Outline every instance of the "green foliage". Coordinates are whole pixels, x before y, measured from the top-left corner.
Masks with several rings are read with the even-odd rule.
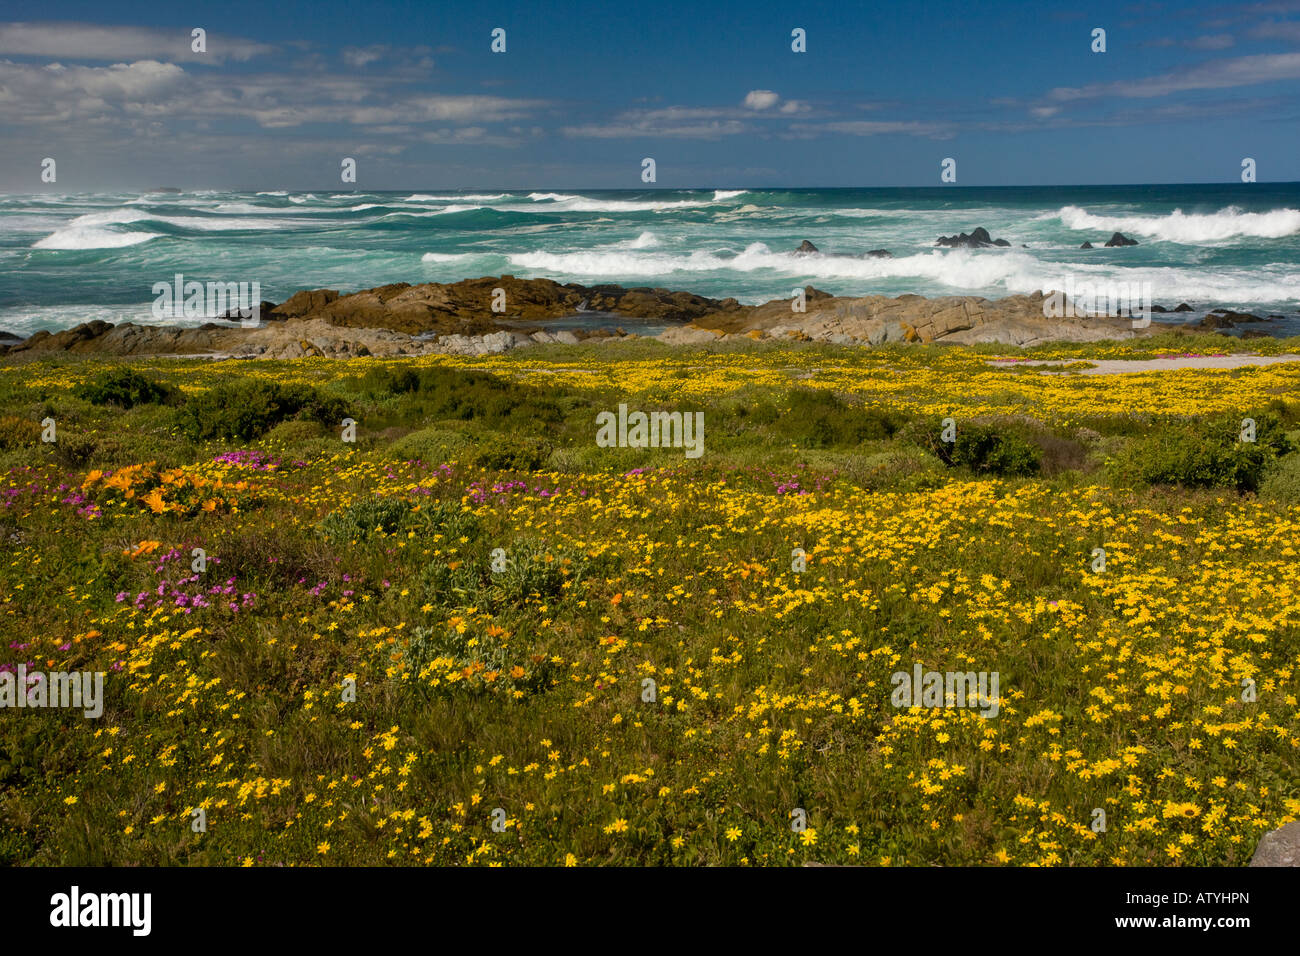
[[[147,377],[134,370],[126,368],[115,368],[100,373],[90,382],[75,386],[72,391],[75,396],[96,405],[112,405],[127,409],[146,404],[165,404],[174,401],[178,394],[175,389],[153,378]]]
[[[1259,485],[1259,496],[1290,505],[1300,504],[1300,453],[1292,453],[1280,459]]]
[[[491,373],[434,366],[427,368],[374,369],[361,378],[358,384],[360,390],[382,401],[398,400],[405,417],[414,413],[429,421],[476,421],[493,428],[515,431],[557,424],[563,417],[560,407],[539,389],[511,382]]]
[[[999,477],[1018,477],[1038,474],[1042,468],[1042,449],[1031,439],[1029,430],[1025,425],[1009,424],[989,424],[974,422],[958,422],[954,442],[942,442],[943,427],[940,419],[927,419],[907,426],[902,437],[927,449],[949,466],[967,468],[975,474]]]
[[[488,470],[503,471],[535,471],[541,468],[548,458],[552,450],[550,445],[542,441],[530,439],[509,438],[499,441],[489,442],[472,458],[471,465]]]
[[[447,607],[474,606],[489,607],[497,611],[512,607],[523,607],[533,603],[547,603],[576,588],[591,570],[592,565],[585,555],[578,555],[531,538],[520,538],[505,547],[504,568],[493,572],[491,552],[486,551],[472,560],[437,558],[424,567],[421,578],[427,601]]]
[[[323,397],[309,386],[295,384],[289,385],[247,379],[231,384],[223,384],[189,399],[180,411],[179,422],[182,431],[193,440],[220,439],[235,439],[245,441],[261,436],[275,426],[296,416],[326,425],[338,426],[348,413],[348,403],[339,397]]]
[[[1117,483],[1229,488],[1240,492],[1257,490],[1270,466],[1281,456],[1293,450],[1280,419],[1273,413],[1265,412],[1256,417],[1256,441],[1241,441],[1241,418],[1232,416],[1168,423],[1129,443],[1106,463],[1111,476]]]
[[[321,531],[327,538],[340,539],[345,541],[364,538],[376,532],[390,534],[410,521],[413,511],[413,503],[405,498],[372,496],[359,499],[350,504],[327,515],[319,525]]]
[[[770,419],[780,435],[804,448],[817,448],[855,446],[867,441],[889,438],[905,424],[906,417],[878,407],[851,404],[828,390],[799,388],[790,391],[786,408]],[[764,418],[761,411],[757,417]]]

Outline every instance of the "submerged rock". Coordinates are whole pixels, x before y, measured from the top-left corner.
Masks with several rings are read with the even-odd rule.
[[[1119,232],[1115,232],[1109,240],[1104,245],[1108,247],[1133,246],[1139,243],[1135,240],[1129,239]]]

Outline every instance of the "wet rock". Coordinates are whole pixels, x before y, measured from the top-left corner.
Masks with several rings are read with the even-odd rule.
[[[1117,247],[1138,245],[1138,241],[1127,238],[1119,232],[1115,232],[1109,240],[1105,243],[1105,247]]]
[[[1090,250],[1094,248],[1092,244],[1088,241],[1086,241],[1079,247],[1082,249]]]
[[[889,250],[883,249],[869,250],[864,256],[868,258],[895,258]]]
[[[1005,247],[1011,246],[1009,242],[1003,239],[993,240],[987,230],[982,227],[976,227],[971,234],[961,233],[957,235],[945,237],[941,236],[936,241],[936,245],[943,247],[956,248],[985,248],[994,246]]]
[[[803,254],[816,253],[819,251],[817,247],[808,240],[803,240],[802,242],[796,251]]]
[[[1192,307],[1186,303],[1181,303],[1172,310],[1172,311],[1177,313],[1194,311]]]

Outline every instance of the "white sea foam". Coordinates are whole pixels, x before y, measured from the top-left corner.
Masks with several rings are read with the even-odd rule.
[[[674,209],[695,208],[711,205],[715,200],[666,200],[662,201],[640,200],[591,199],[579,195],[558,193],[530,193],[527,197],[539,203],[550,201],[548,205],[541,205],[530,207],[520,207],[517,211],[529,212],[554,210],[588,212],[623,212],[658,211]]]
[[[624,250],[596,250],[566,253],[534,252],[507,255],[511,265],[544,273],[590,277],[665,276],[675,273],[749,273],[767,270],[798,281],[910,279],[964,293],[1025,294],[1059,288],[1068,273],[1078,282],[1151,282],[1157,300],[1232,302],[1236,303],[1300,301],[1300,272],[1281,262],[1263,269],[1218,270],[1212,273],[1193,268],[1140,268],[1098,264],[1083,265],[1043,262],[1025,251],[979,252],[937,250],[892,259],[858,258],[821,255],[798,256],[785,252],[773,252],[763,243],[752,243],[739,253],[698,251],[686,254]]]
[[[430,253],[422,254],[421,261],[431,263],[444,263],[461,262],[475,258],[480,254],[470,253],[458,253],[454,254],[442,253]]]
[[[718,202],[729,200],[738,196],[748,194],[748,190],[740,189],[742,190],[715,190],[714,193],[713,201]]]
[[[511,198],[506,192],[496,194],[467,194],[445,195],[414,194],[405,198],[402,202],[444,202],[477,201],[481,202],[501,200]]]
[[[643,231],[639,236],[634,239],[626,240],[617,243],[618,248],[631,249],[640,249],[653,248],[660,245],[660,241],[656,235],[650,231]]]
[[[1219,241],[1240,236],[1260,238],[1279,238],[1300,233],[1300,210],[1285,208],[1262,213],[1244,212],[1236,207],[1228,207],[1212,214],[1184,214],[1180,208],[1165,216],[1096,215],[1078,206],[1065,206],[1053,215],[1070,229],[1079,230],[1092,229],[1133,233],[1166,241],[1188,244]]]
[[[79,216],[34,244],[33,248],[70,250],[75,249],[112,248],[132,246],[159,237],[159,233],[138,229],[121,230],[116,228],[142,222],[163,223],[197,231],[264,230],[281,228],[284,224],[270,223],[263,219],[221,218],[217,219],[188,216],[168,216],[150,213],[142,210],[121,208]]]

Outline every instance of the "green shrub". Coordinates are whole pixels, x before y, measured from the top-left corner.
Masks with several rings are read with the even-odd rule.
[[[387,454],[392,458],[400,460],[419,460],[429,465],[440,464],[465,458],[473,443],[472,438],[460,432],[433,427],[418,430],[403,436],[389,446]]]
[[[484,447],[473,456],[471,464],[484,470],[529,472],[539,470],[547,460],[551,452],[551,446],[544,442],[532,439],[510,439],[487,442]]]
[[[1279,460],[1259,485],[1259,496],[1290,505],[1300,504],[1300,454],[1292,453]]]
[[[9,415],[0,416],[0,450],[8,450],[33,446],[40,443],[42,428],[37,422],[27,419]]]
[[[967,468],[976,474],[1000,477],[1018,477],[1038,474],[1042,468],[1042,449],[1032,440],[1029,428],[1022,424],[987,424],[975,422],[957,422],[954,442],[942,442],[943,427],[940,419],[928,419],[908,424],[900,437],[929,450],[947,465]]]
[[[320,523],[319,528],[326,537],[347,540],[363,538],[377,532],[390,534],[402,527],[411,517],[413,510],[412,502],[405,498],[373,496],[356,500],[351,504],[330,513]]]
[[[830,391],[817,389],[796,388],[789,392],[787,406],[775,422],[777,434],[806,448],[822,448],[838,446],[855,446],[865,441],[889,438],[905,423],[904,417],[877,407],[852,405]]]
[[[532,539],[517,539],[504,549],[503,570],[492,571],[492,555],[486,552],[476,559],[436,559],[425,566],[421,578],[427,601],[447,607],[486,606],[497,612],[511,606],[522,607],[533,601],[550,602],[576,587],[592,569],[593,565],[585,555],[577,555]]]
[[[1240,492],[1257,490],[1271,465],[1293,449],[1279,418],[1267,411],[1256,418],[1256,441],[1241,441],[1241,419],[1234,415],[1156,426],[1151,433],[1130,442],[1106,463],[1112,479],[1119,483],[1229,488]]]
[[[563,415],[558,405],[538,388],[515,383],[487,372],[433,366],[426,368],[374,369],[361,378],[358,385],[361,390],[379,399],[396,399],[405,416],[416,414],[428,421],[476,421],[497,429],[516,430],[560,423]]]
[[[140,405],[170,403],[177,395],[176,390],[152,378],[147,377],[132,369],[111,369],[100,373],[93,381],[75,386],[72,391],[75,396],[96,405],[112,405],[127,409]]]
[[[442,534],[448,543],[455,543],[465,539],[473,540],[480,534],[481,522],[473,513],[462,508],[459,502],[447,501],[432,501],[421,506],[417,521],[424,531]]]
[[[311,387],[303,385],[288,385],[252,380],[242,380],[232,384],[224,384],[189,399],[180,411],[179,422],[182,431],[193,440],[218,439],[248,440],[259,437],[275,426],[295,416],[337,427],[347,414],[346,402],[338,398],[323,398]]]

